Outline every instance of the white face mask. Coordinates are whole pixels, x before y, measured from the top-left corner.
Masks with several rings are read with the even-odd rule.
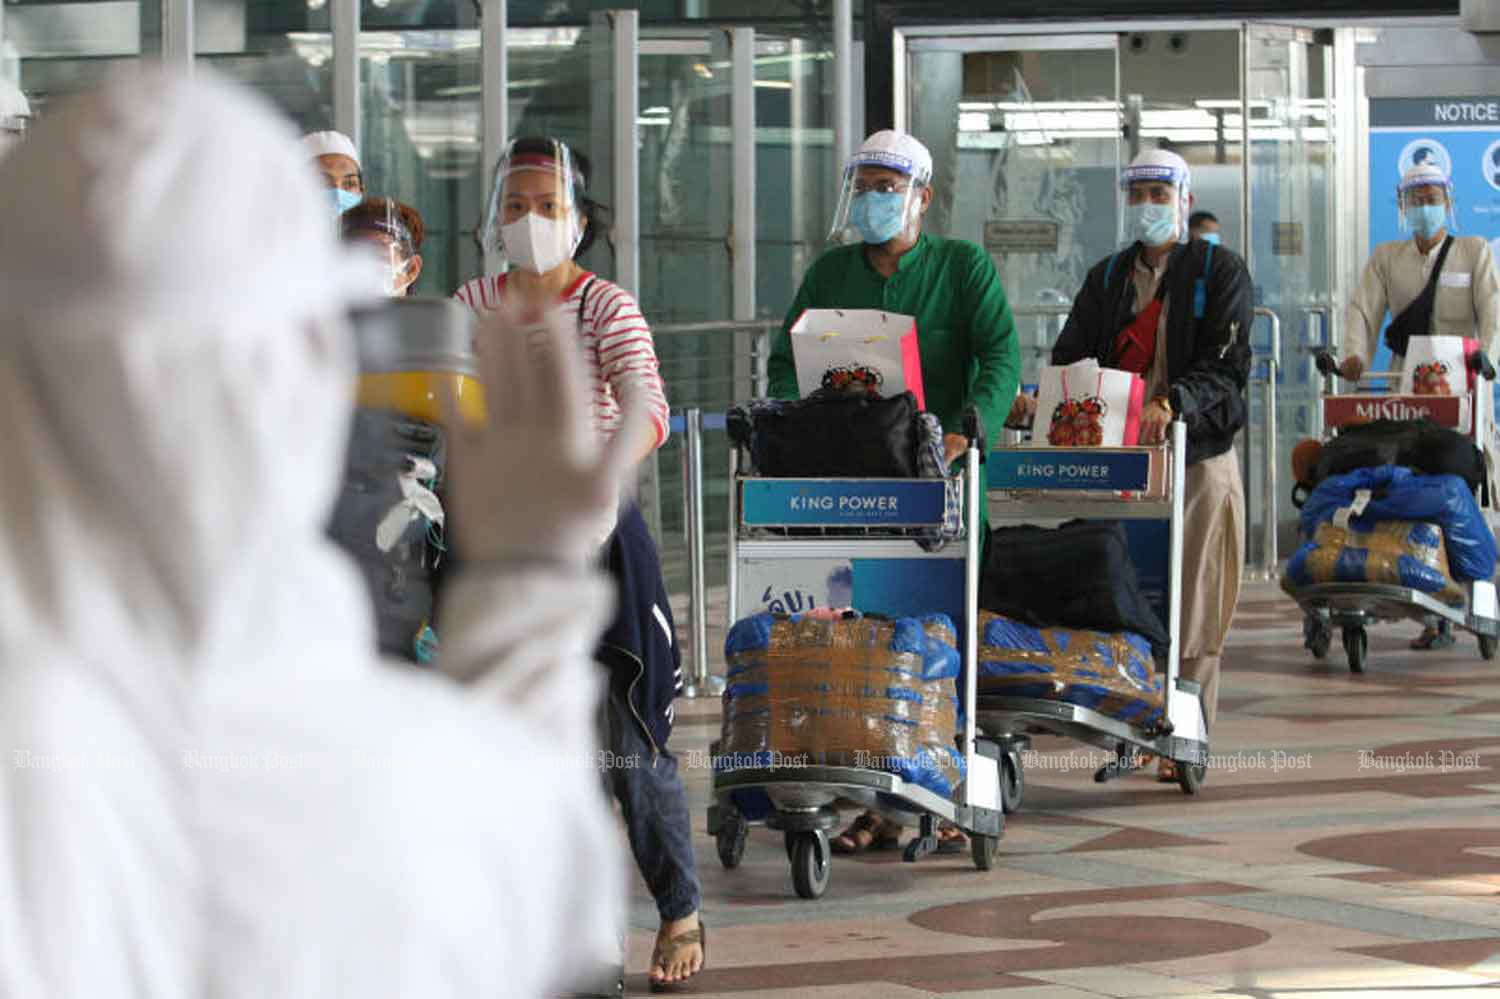
[[[529,211],[524,217],[501,228],[500,233],[505,254],[511,263],[539,275],[546,273],[570,259],[578,243],[578,236],[570,215],[556,220],[547,219]]]

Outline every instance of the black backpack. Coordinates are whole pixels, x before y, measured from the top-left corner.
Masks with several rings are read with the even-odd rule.
[[[355,410],[343,484],[327,534],[357,561],[371,597],[382,653],[413,662],[426,662],[435,637],[429,629],[444,547],[441,528],[424,516],[403,522],[400,510],[404,500],[402,476],[411,473],[418,459],[431,462],[435,476],[421,481],[434,495],[442,482],[446,458],[445,433],[441,426],[408,417],[398,411],[360,408]],[[377,541],[377,535],[386,520],[397,527],[385,551]]]
[[[1326,478],[1364,468],[1389,464],[1407,467],[1426,475],[1457,475],[1465,481],[1471,490],[1487,490],[1486,467],[1482,451],[1465,435],[1426,419],[1406,420],[1381,419],[1344,428],[1322,447],[1312,483],[1305,484],[1313,489]]]

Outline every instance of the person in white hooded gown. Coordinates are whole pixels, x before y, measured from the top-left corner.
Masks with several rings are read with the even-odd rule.
[[[613,607],[580,536],[613,504],[633,447],[604,454],[588,425],[586,385],[573,351],[499,348],[480,359],[491,403],[488,425],[454,435],[449,497],[466,568],[447,596],[443,677],[378,661],[370,612],[356,569],[323,533],[338,486],[356,371],[345,309],[362,280],[341,249],[294,132],[260,101],[199,71],[195,82],[153,71],[120,79],[54,112],[0,162],[0,561],[0,746],[11,764],[0,771],[0,996],[138,998],[542,995],[581,960],[573,944],[611,938],[622,901],[623,863],[591,756],[599,691],[591,650]]]

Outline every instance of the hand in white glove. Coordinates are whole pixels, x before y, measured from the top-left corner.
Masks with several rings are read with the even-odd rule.
[[[482,321],[475,340],[487,412],[486,426],[464,425],[449,399],[450,452],[449,493],[455,539],[464,563],[540,562],[582,568],[596,552],[596,525],[612,517],[625,476],[644,448],[651,424],[628,400],[617,434],[608,441],[594,428],[582,345],[556,312],[539,325],[522,325],[509,315],[498,312]]]

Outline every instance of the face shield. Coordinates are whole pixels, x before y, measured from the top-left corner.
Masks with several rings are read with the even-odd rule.
[[[879,151],[862,151],[851,158],[847,165],[830,235],[832,241],[844,243],[862,242],[878,246],[909,233],[921,215],[921,192],[930,180],[930,172],[918,169],[911,159],[898,153]]]
[[[345,242],[373,258],[383,278],[383,292],[390,297],[404,296],[420,274],[421,262],[417,252],[417,238],[404,218],[397,201],[386,198],[373,198],[361,202],[341,216],[341,233]]]
[[[1456,218],[1454,212],[1452,183],[1438,169],[1424,166],[1413,168],[1397,187],[1397,201],[1401,231],[1429,240],[1444,231],[1456,231]]]
[[[586,223],[581,202],[584,184],[581,171],[568,146],[553,139],[514,141],[496,164],[490,197],[479,238],[485,253],[503,255],[511,265],[541,275],[571,260],[584,237]]]
[[[1187,241],[1191,201],[1190,174],[1185,163],[1174,154],[1158,151],[1151,151],[1140,156],[1122,171],[1120,184],[1127,197],[1127,237],[1150,246]],[[1163,187],[1171,188],[1170,196],[1164,200],[1153,193]]]

